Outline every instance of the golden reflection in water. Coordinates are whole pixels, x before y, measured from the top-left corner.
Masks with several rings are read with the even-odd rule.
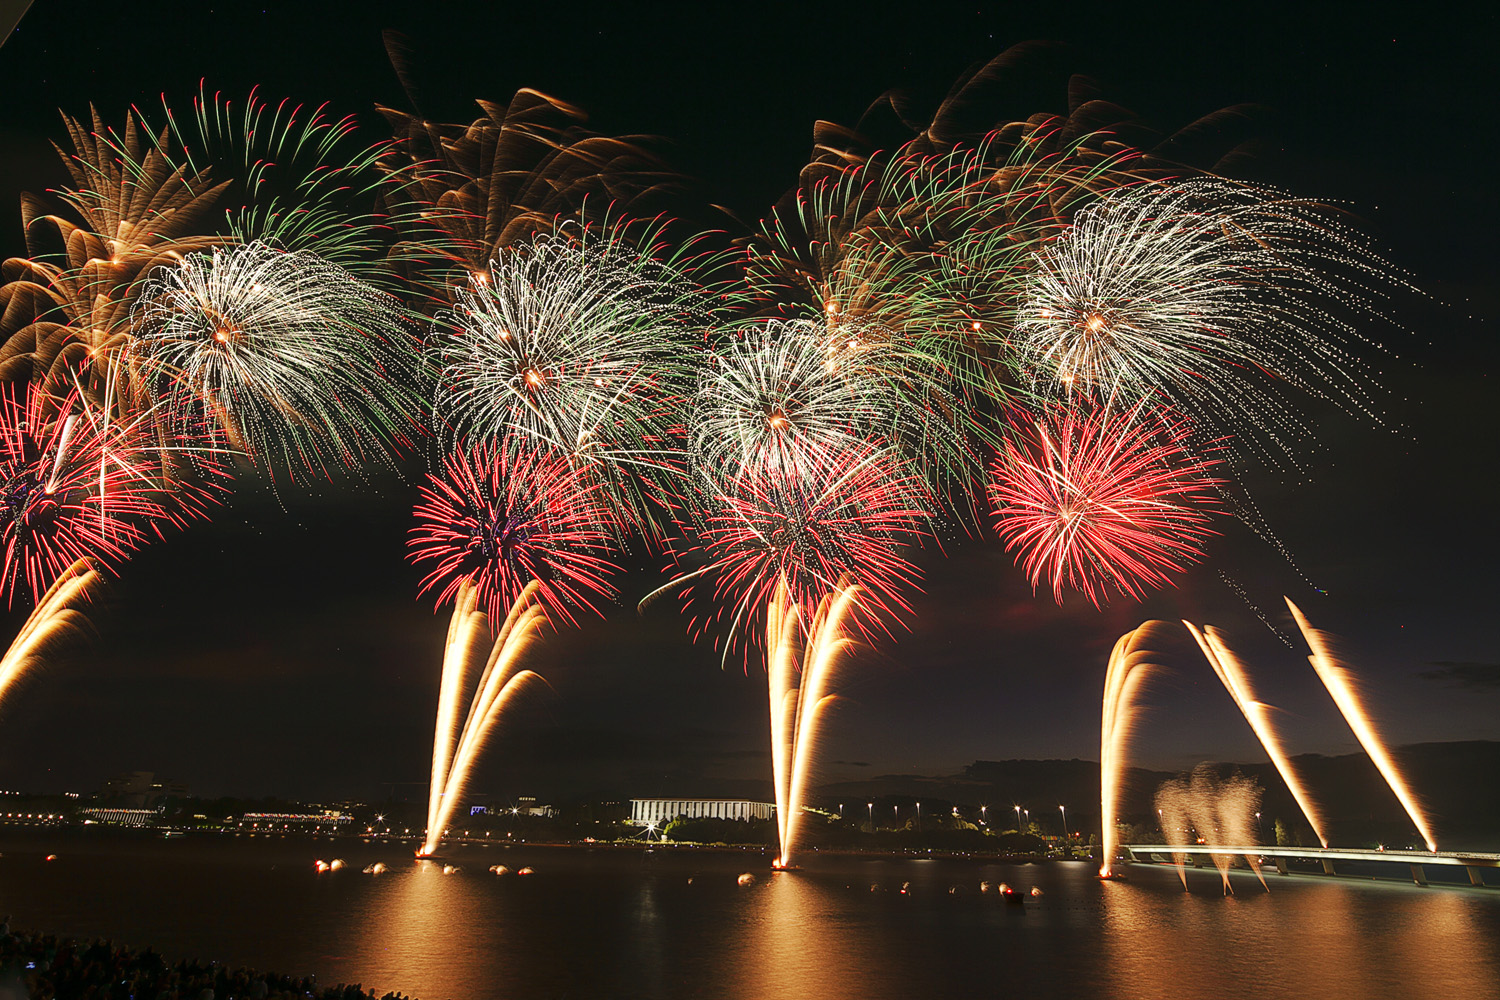
[[[356,946],[358,973],[367,990],[374,987],[379,994],[395,988],[420,999],[468,996],[472,991],[476,948],[485,952],[479,963],[491,974],[504,974],[508,953],[528,945],[509,934],[515,924],[495,912],[494,893],[477,893],[462,881],[470,872],[466,870],[453,876],[444,875],[442,862],[415,861],[409,869],[404,863],[374,881],[376,890],[367,899],[363,931]]]
[[[1108,996],[1141,1000],[1207,1000],[1244,995],[1248,984],[1263,984],[1254,993],[1300,998],[1426,997],[1461,998],[1493,996],[1500,979],[1500,957],[1476,922],[1476,906],[1468,891],[1393,885],[1368,886],[1309,878],[1271,878],[1271,894],[1255,892],[1224,896],[1214,869],[1188,870],[1188,894],[1170,891],[1160,873],[1133,867],[1129,883],[1101,883],[1102,949],[1110,968]],[[1187,942],[1216,941],[1212,962],[1200,946],[1182,947]],[[1284,984],[1284,993],[1267,994],[1263,988],[1268,978]],[[1380,905],[1372,906],[1367,894],[1380,894]],[[1233,876],[1253,885],[1247,872]]]
[[[739,942],[731,944],[726,952],[724,970],[726,980],[737,984],[736,994],[749,998],[832,998],[869,996],[860,985],[879,980],[879,970],[871,967],[867,950],[851,948],[849,923],[840,908],[848,903],[832,889],[795,873],[779,873],[749,889],[745,897],[744,934]]]

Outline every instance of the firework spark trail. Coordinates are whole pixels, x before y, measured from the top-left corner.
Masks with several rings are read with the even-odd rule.
[[[163,154],[184,164],[190,174],[217,178],[229,172],[235,177],[227,196],[237,204],[226,211],[225,221],[234,243],[265,242],[285,251],[309,251],[375,282],[390,279],[390,269],[368,265],[382,260],[392,227],[408,230],[421,219],[446,215],[438,206],[414,206],[404,194],[417,182],[409,171],[383,169],[381,161],[391,153],[391,141],[362,145],[356,117],[330,118],[327,105],[308,107],[289,100],[268,103],[253,89],[244,101],[230,99],[201,87],[184,124],[163,99],[171,147],[161,146]]]
[[[1262,791],[1256,782],[1237,773],[1221,781],[1211,764],[1199,764],[1190,775],[1164,782],[1157,791],[1154,804],[1158,810],[1167,842],[1174,846],[1188,846],[1195,831],[1199,842],[1211,848],[1219,846],[1244,846],[1254,842],[1252,817],[1260,806]],[[1220,874],[1225,895],[1233,893],[1228,874],[1234,855],[1211,852],[1210,857]],[[1173,852],[1179,875],[1186,890],[1185,853]],[[1252,857],[1246,855],[1245,860],[1266,888],[1266,883]]]
[[[488,634],[488,617],[476,608],[479,599],[475,588],[466,584],[458,592],[445,650],[434,739],[433,764],[426,835],[418,857],[434,854],[464,793],[480,751],[514,698],[533,682],[546,683],[533,671],[516,669],[548,623],[547,615],[536,598],[536,585],[528,586],[515,601],[492,647],[474,690],[468,715],[460,730],[457,713]]]
[[[91,590],[99,578],[98,572],[85,560],[78,560],[61,573],[42,596],[0,661],[0,703],[13,684],[31,668],[41,662],[57,642],[87,627],[88,619],[77,605],[89,598]]]
[[[125,559],[132,551],[161,534],[165,525],[179,526],[188,518],[200,515],[217,493],[213,480],[192,484],[177,484],[170,492],[163,486],[163,456],[178,449],[148,442],[141,419],[111,420],[107,409],[94,408],[78,388],[58,398],[36,388],[0,388],[0,543],[4,559],[0,583],[12,603],[23,582],[35,598],[72,563],[81,559],[100,569]]]
[[[1256,699],[1241,661],[1224,644],[1221,634],[1212,625],[1201,631],[1192,623],[1184,620],[1183,624],[1195,640],[1206,659],[1257,736],[1324,848],[1329,844],[1322,822],[1307,791],[1293,768],[1267,710],[1270,706]]]
[[[841,582],[840,588],[824,596],[810,622],[805,622],[788,586],[780,585],[767,609],[768,632],[767,660],[773,769],[777,808],[779,851],[773,867],[793,868],[793,859],[803,819],[803,806],[826,713],[837,697],[829,691],[835,668],[856,644],[848,629],[851,610],[856,607],[861,588]]]
[[[498,618],[533,580],[544,603],[571,622],[570,605],[597,611],[588,597],[610,597],[616,592],[606,577],[619,568],[607,560],[618,536],[618,518],[603,496],[601,485],[561,456],[528,452],[508,453],[482,444],[459,448],[444,459],[443,476],[429,474],[414,512],[418,525],[410,530],[409,560],[432,567],[419,586],[422,593],[437,589],[439,606],[448,602],[464,584],[471,584],[491,618]]]
[[[1267,189],[1208,178],[1126,188],[1079,213],[1070,229],[1037,253],[1029,288],[1017,310],[1015,341],[1020,366],[1039,389],[1125,399],[1161,393],[1218,435],[1228,431],[1272,461],[1291,457],[1290,442],[1309,436],[1305,420],[1277,387],[1278,382],[1382,422],[1364,366],[1346,346],[1364,339],[1349,316],[1379,315],[1373,305],[1391,271],[1328,207]]]
[[[1298,607],[1288,598],[1286,602],[1311,652],[1309,661],[1350,727],[1420,833],[1429,851],[1436,851],[1436,840],[1430,825],[1417,800],[1374,727],[1372,720],[1359,699],[1354,674],[1333,655],[1326,633],[1312,627]]]
[[[849,448],[867,448],[872,440],[890,441],[892,427],[908,418],[915,419],[888,384],[861,376],[830,351],[818,328],[809,322],[775,322],[741,331],[741,336],[717,350],[693,397],[689,453],[695,466],[724,479],[803,476],[827,456]]]
[[[1170,575],[1201,559],[1213,507],[1212,490],[1219,482],[1204,474],[1212,460],[1195,459],[1184,448],[1190,431],[1185,421],[1150,411],[1141,403],[1121,413],[1104,408],[1052,408],[1041,418],[1017,416],[1032,423],[1008,438],[992,472],[988,491],[996,510],[996,528],[1008,551],[1017,550],[1034,590],[1049,576],[1055,601],[1062,603],[1064,587],[1078,590],[1098,607],[1113,589],[1135,599],[1170,582]]]
[[[766,651],[774,791],[777,811],[778,843],[778,861],[786,856],[787,820],[789,815],[791,762],[795,753],[798,690],[796,678],[802,621],[799,606],[790,599],[789,586],[782,580],[767,607],[767,628]]]
[[[419,405],[403,374],[415,364],[392,300],[339,267],[308,252],[286,253],[258,243],[189,256],[176,267],[160,269],[145,288],[132,314],[131,358],[149,392],[163,401],[183,433],[205,423],[257,463],[329,474],[332,463],[351,468],[372,458],[388,461],[393,452],[409,446]]]
[[[1113,875],[1113,863],[1119,846],[1118,819],[1119,802],[1126,768],[1129,742],[1141,721],[1142,711],[1139,702],[1139,691],[1144,682],[1164,668],[1153,660],[1160,654],[1145,645],[1159,640],[1168,624],[1160,621],[1149,621],[1120,637],[1112,651],[1106,673],[1101,720],[1101,781],[1102,863],[1099,874],[1107,879]]]
[[[467,434],[497,443],[505,452],[546,451],[591,469],[637,526],[652,530],[665,487],[680,462],[680,413],[691,382],[687,366],[689,335],[706,314],[705,299],[674,262],[657,258],[615,229],[599,235],[587,231],[539,237],[529,245],[505,248],[458,293],[455,307],[436,316],[429,353],[440,374],[434,415],[440,433],[451,438]]]
[[[846,580],[861,585],[883,628],[884,617],[909,609],[899,591],[918,577],[918,569],[902,555],[902,546],[926,539],[931,502],[923,484],[886,450],[852,447],[819,457],[804,475],[739,477],[722,488],[700,476],[698,490],[689,495],[687,514],[696,527],[696,546],[710,561],[708,566],[680,577],[708,576],[714,614],[734,622],[726,652],[739,634],[739,626],[767,607],[784,582],[804,621],[811,620],[822,597]],[[695,598],[692,586],[684,594],[690,604]]]

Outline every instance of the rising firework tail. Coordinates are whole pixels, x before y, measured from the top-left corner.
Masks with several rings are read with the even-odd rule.
[[[1247,673],[1240,659],[1229,649],[1221,633],[1211,625],[1203,630],[1184,620],[1184,625],[1197,643],[1204,656],[1252,728],[1322,845],[1326,848],[1329,843],[1325,824],[1308,791],[1293,767],[1269,711],[1271,707],[1257,699],[1250,685]]]
[[[933,507],[924,485],[889,451],[865,445],[812,456],[808,465],[791,473],[737,476],[718,481],[701,476],[687,493],[681,510],[690,543],[680,556],[680,592],[690,609],[704,603],[700,621],[703,631],[727,630],[726,653],[752,636],[752,623],[783,586],[805,620],[811,620],[822,597],[841,584],[860,586],[868,616],[858,620],[860,629],[888,630],[889,621],[910,610],[902,591],[916,583],[920,571],[906,558],[905,549],[928,540]]]
[[[620,530],[613,507],[606,500],[602,484],[592,478],[589,469],[572,467],[563,457],[526,451],[511,453],[489,444],[461,446],[446,457],[441,475],[428,475],[415,511],[417,526],[410,532],[410,561],[430,570],[421,583],[421,592],[436,592],[439,606],[466,594],[494,619],[525,594],[532,594],[555,614],[572,622],[572,607],[596,611],[593,601],[611,598],[615,591],[607,578],[618,569],[610,560]]]
[[[538,589],[535,584],[524,588],[511,605],[486,657],[484,648],[489,636],[489,618],[477,607],[482,595],[466,581],[457,590],[445,647],[435,728],[433,759],[426,833],[418,857],[432,857],[463,797],[479,755],[501,721],[507,708],[527,689],[546,682],[537,674],[519,667],[549,625],[545,610],[536,599]],[[460,725],[459,714],[465,693],[473,691],[466,719]]]
[[[1112,650],[1106,671],[1101,716],[1101,790],[1102,862],[1099,874],[1101,878],[1114,878],[1113,866],[1119,843],[1118,819],[1123,780],[1128,766],[1128,753],[1131,739],[1143,721],[1139,695],[1143,684],[1164,669],[1157,661],[1161,656],[1154,646],[1164,637],[1167,622],[1149,621],[1120,637]]]
[[[80,606],[89,600],[99,581],[99,572],[86,560],[78,560],[59,573],[44,593],[40,594],[34,609],[0,660],[0,704],[18,679],[45,660],[62,643],[89,629],[90,623]]]
[[[1299,607],[1288,598],[1286,603],[1310,651],[1309,661],[1346,721],[1421,835],[1429,852],[1437,850],[1435,834],[1430,821],[1376,728],[1373,719],[1359,695],[1356,675],[1336,655],[1330,635],[1312,626]]]
[[[860,604],[861,589],[843,580],[820,598],[811,617],[807,617],[784,579],[777,585],[766,608],[766,661],[771,722],[771,739],[779,849],[772,867],[783,870],[795,867],[794,855],[799,843],[805,803],[824,722],[837,698],[831,687],[837,670],[858,646],[853,620]]]
[[[1190,431],[1185,419],[1138,405],[1119,413],[1107,408],[1051,407],[1038,416],[1017,412],[1012,419],[1014,429],[993,469],[988,493],[994,505],[997,531],[1010,552],[1015,550],[1034,589],[1046,579],[1060,604],[1065,589],[1076,590],[1099,607],[1115,592],[1138,600],[1145,592],[1169,584],[1172,575],[1201,559],[1215,503],[1213,490],[1220,483],[1207,474],[1211,460],[1200,459],[1185,447]]]
[[[1254,821],[1260,807],[1263,792],[1256,781],[1236,772],[1222,778],[1212,764],[1203,763],[1194,768],[1190,775],[1168,780],[1156,792],[1154,803],[1159,815],[1164,838],[1171,845],[1185,847],[1192,843],[1214,846],[1245,846],[1257,843]],[[1228,874],[1235,857],[1227,853],[1211,853],[1210,857],[1220,873],[1225,896],[1233,893]],[[1256,873],[1264,889],[1267,885],[1255,859],[1247,854],[1244,859],[1248,868]],[[1174,857],[1180,878],[1186,888],[1185,855],[1177,852]]]

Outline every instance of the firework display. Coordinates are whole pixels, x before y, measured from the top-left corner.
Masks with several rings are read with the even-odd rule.
[[[528,452],[560,456],[606,485],[622,515],[636,525],[650,525],[659,511],[658,497],[679,453],[678,405],[689,379],[687,341],[691,321],[701,321],[700,294],[675,267],[633,244],[622,228],[597,235],[586,230],[540,237],[525,245],[505,248],[456,292],[456,306],[436,317],[431,352],[439,381],[433,410],[442,437],[482,437],[510,455]]]
[[[462,587],[470,587],[491,619],[499,617],[531,585],[546,606],[567,617],[569,605],[593,608],[589,598],[612,597],[613,590],[606,577],[617,568],[605,559],[616,535],[604,527],[614,522],[599,485],[560,457],[526,452],[512,454],[475,444],[447,455],[441,476],[429,475],[415,513],[419,525],[412,530],[410,557],[415,564],[432,567],[420,586],[423,592],[436,589],[440,606],[452,600]]]
[[[205,423],[256,463],[325,472],[334,464],[353,466],[386,456],[388,448],[407,445],[414,402],[406,384],[412,373],[403,370],[402,331],[391,302],[340,267],[307,252],[282,252],[260,243],[191,255],[175,267],[158,269],[141,293],[133,313],[129,358],[150,394],[163,402],[179,435],[186,426]]]
[[[498,714],[536,675],[515,667],[545,629],[611,602],[628,552],[668,564],[663,592],[682,599],[691,632],[767,665],[782,866],[791,864],[835,666],[863,639],[893,634],[914,612],[919,550],[991,522],[1034,591],[1093,604],[1142,600],[1210,556],[1216,515],[1259,511],[1229,498],[1244,453],[1296,467],[1321,400],[1380,421],[1365,325],[1400,279],[1330,206],[1228,178],[1241,150],[1221,148],[1197,171],[1108,102],[1070,98],[1068,116],[985,117],[983,96],[1017,67],[999,58],[961,82],[927,119],[888,94],[857,129],[819,123],[815,151],[791,190],[751,224],[693,233],[681,178],[652,152],[653,139],[594,133],[577,107],[528,89],[461,125],[381,107],[391,138],[367,145],[355,120],[301,105],[198,94],[191,116],[66,119],[69,183],[51,203],[24,196],[26,254],[0,271],[0,589],[39,605],[0,671],[0,692],[53,634],[70,633],[96,576],[212,505],[232,459],[275,480],[327,479],[426,458],[407,542],[420,594],[454,610],[441,687],[424,854],[435,850]],[[1122,638],[1109,667],[1102,724],[1106,815],[1116,807],[1138,687],[1155,671],[1155,624]],[[1276,735],[1219,634],[1188,628],[1266,746]],[[1320,674],[1353,724],[1362,713],[1340,668],[1294,606]],[[459,704],[491,623],[504,622],[463,727]],[[877,149],[865,127],[893,114],[908,139]],[[410,97],[405,39],[386,38]],[[1164,799],[1175,809],[1201,791],[1183,786]],[[1254,796],[1240,788],[1237,824]]]
[[[5,554],[0,583],[10,604],[21,591],[37,601],[70,566],[78,562],[99,570],[111,568],[167,527],[180,525],[186,518],[202,513],[213,492],[211,486],[188,486],[169,492],[162,487],[162,452],[138,425],[115,421],[76,391],[61,399],[52,399],[40,391],[0,387],[0,540]]]
[[[793,473],[735,477],[721,489],[704,484],[691,498],[705,568],[697,571],[712,578],[711,613],[739,623],[768,604],[779,588],[785,587],[791,600],[809,621],[821,599],[842,580],[859,582],[868,603],[887,613],[908,610],[901,590],[915,582],[919,572],[902,551],[925,538],[932,507],[920,481],[906,472],[888,451],[862,446],[807,456],[810,462]]]
[[[1350,348],[1360,336],[1347,317],[1369,312],[1372,277],[1389,269],[1325,206],[1262,188],[1205,177],[1123,190],[1084,209],[1058,238],[1039,250],[1017,307],[1014,337],[1017,367],[1037,390],[1054,395],[1084,394],[1101,399],[1164,396],[1206,426],[1233,433],[1250,448],[1285,447],[1308,433],[1297,407],[1286,398],[1286,386],[1372,414],[1375,408],[1366,365]]]
[[[865,449],[870,441],[890,442],[895,426],[913,413],[887,383],[865,377],[846,361],[848,352],[884,352],[884,345],[829,345],[818,327],[805,321],[775,321],[745,330],[715,353],[695,392],[689,421],[691,454],[695,466],[716,477],[735,480],[792,479],[811,474],[816,465],[839,452]]]
[[[1059,604],[1065,587],[1078,590],[1099,606],[1111,589],[1138,599],[1147,590],[1167,584],[1171,574],[1202,558],[1215,482],[1184,446],[1189,431],[1185,420],[1152,413],[1139,406],[1126,411],[1053,409],[1030,421],[1030,429],[1018,428],[994,466],[989,492],[996,508],[997,530],[1009,549],[1021,551],[1023,567],[1035,589],[1046,578]]]

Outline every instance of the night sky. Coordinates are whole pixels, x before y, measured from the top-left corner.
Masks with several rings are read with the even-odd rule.
[[[1315,624],[1339,635],[1392,742],[1500,738],[1500,534],[1495,530],[1497,265],[1496,124],[1490,80],[1495,14],[1455,16],[1425,4],[1422,24],[1345,23],[1309,4],[1261,7],[1252,21],[1121,4],[995,7],[938,3],[741,7],[737,13],[624,4],[317,4],[73,5],[38,0],[0,52],[0,220],[0,254],[21,253],[17,194],[59,184],[64,175],[45,141],[63,139],[56,109],[84,114],[91,100],[116,124],[131,103],[158,110],[162,91],[184,107],[198,88],[320,103],[362,117],[373,140],[384,135],[374,103],[408,107],[380,43],[382,27],[406,31],[422,51],[428,113],[444,121],[471,121],[474,97],[501,100],[528,86],[585,107],[600,132],[659,134],[708,198],[754,220],[794,181],[818,118],[853,125],[878,94],[897,86],[935,100],[968,67],[1028,38],[1069,42],[1068,63],[1164,132],[1231,103],[1264,105],[1269,139],[1254,176],[1304,194],[1350,202],[1393,263],[1428,295],[1398,297],[1402,330],[1372,326],[1389,353],[1369,352],[1391,401],[1385,427],[1314,408],[1319,440],[1303,482],[1254,475],[1246,483],[1294,562],[1232,522],[1178,589],[1099,610],[1076,598],[1060,609],[1031,590],[998,543],[954,538],[919,558],[927,573],[911,619],[845,674],[847,701],[831,728],[824,778],[951,774],[973,759],[1097,757],[1099,697],[1107,651],[1120,634],[1152,616],[1218,624],[1246,656],[1262,698],[1281,707],[1294,752],[1349,753],[1358,747],[1304,659],[1259,620],[1294,633],[1280,596],[1296,599]],[[362,485],[286,486],[244,481],[216,517],[137,554],[99,607],[95,642],[35,674],[0,707],[0,788],[90,791],[119,770],[150,769],[201,792],[370,798],[424,788],[446,613],[434,613],[403,553],[415,486],[393,475]],[[622,604],[557,636],[534,664],[553,686],[519,711],[476,783],[505,794],[695,794],[767,786],[765,676],[694,642],[671,600],[637,617],[634,600],[661,581],[662,563],[639,558],[622,583]],[[1210,670],[1184,640],[1137,750],[1140,763],[1162,768],[1265,757]],[[1065,75],[1044,74],[995,110],[997,117],[1066,110]]]

